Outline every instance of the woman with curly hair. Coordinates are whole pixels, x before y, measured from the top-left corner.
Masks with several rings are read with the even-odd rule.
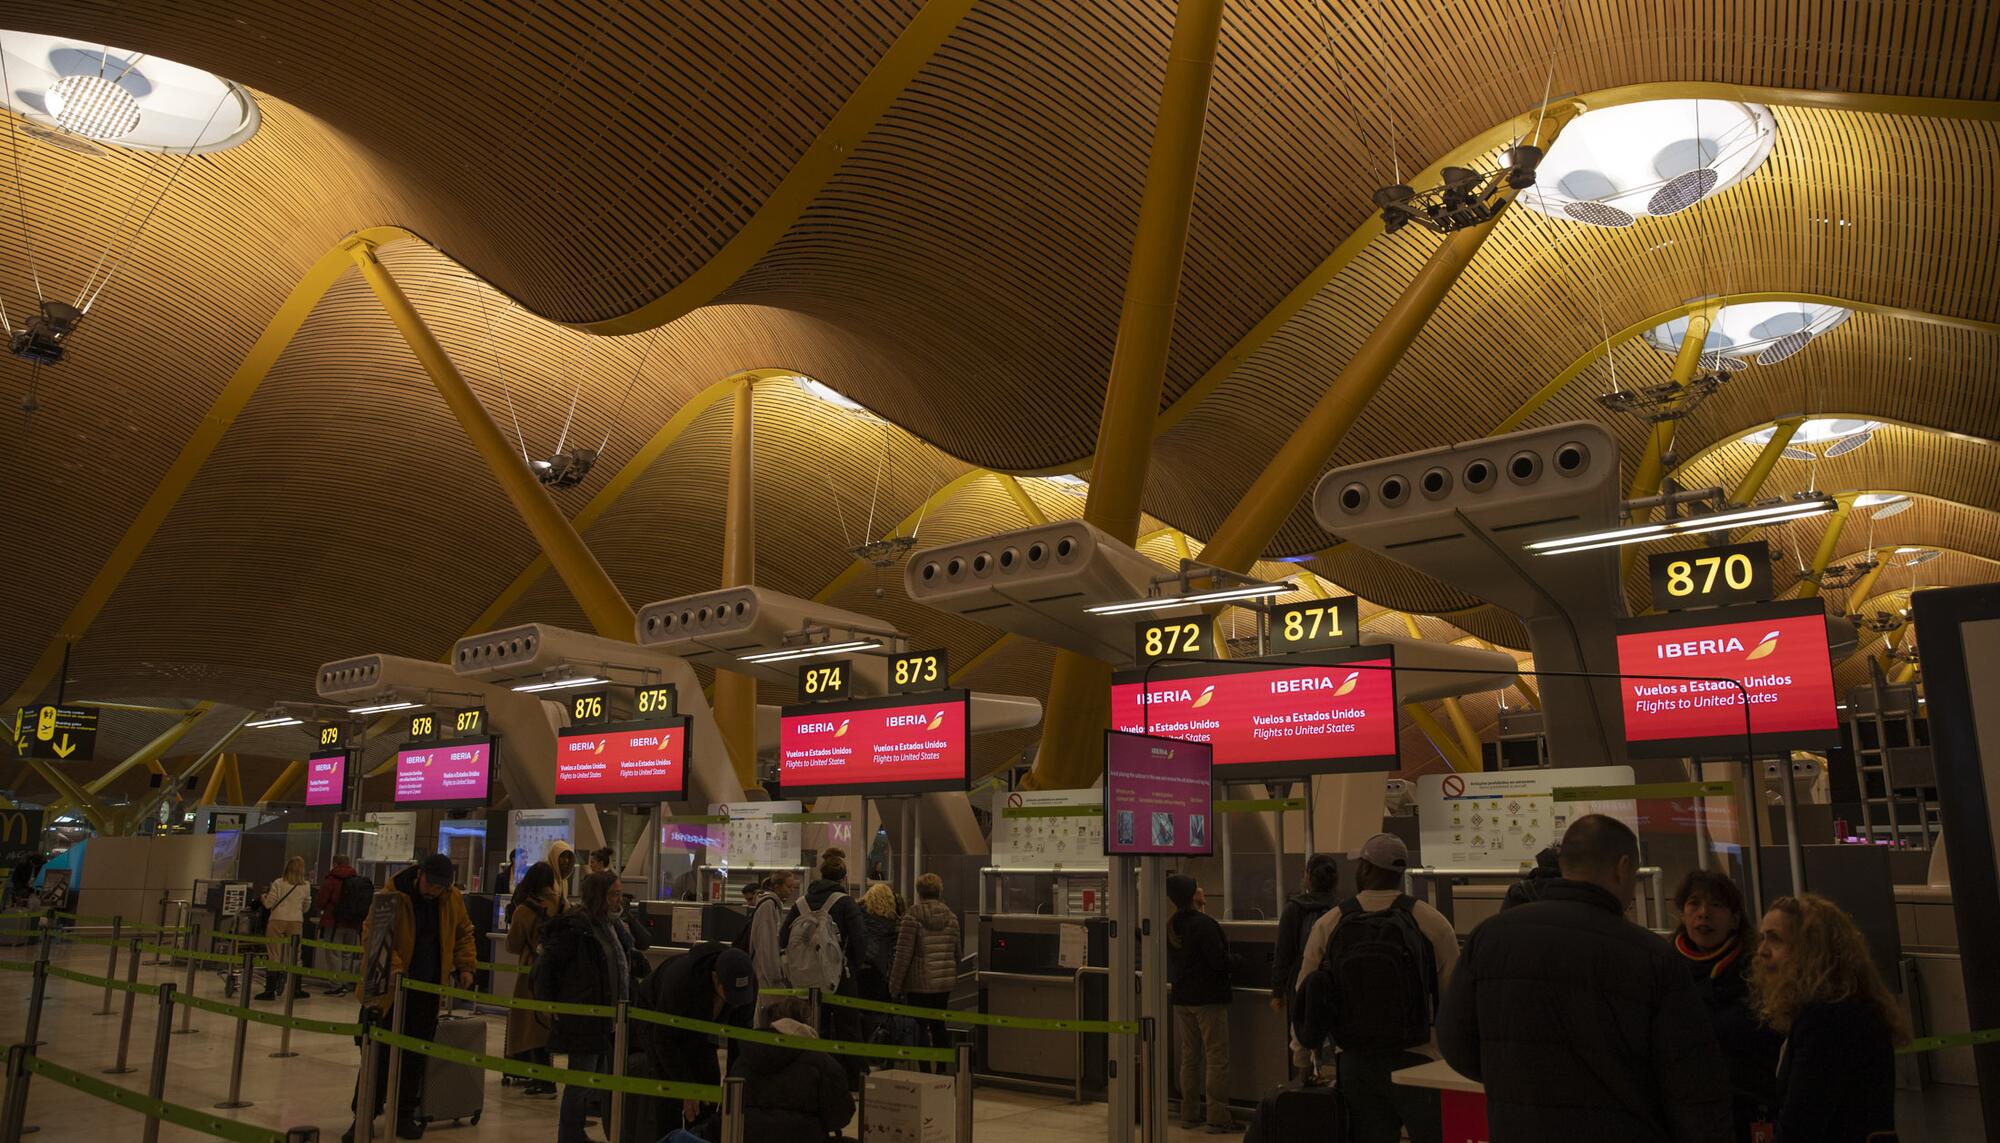
[[[1894,1048],[1910,1039],[1906,1020],[1875,969],[1862,933],[1846,913],[1825,897],[1806,893],[1774,900],[1763,919],[1750,983],[1759,1013],[1768,1025],[1786,1036],[1777,1070],[1777,1143],[1862,1143],[1877,1133],[1895,1131]]]

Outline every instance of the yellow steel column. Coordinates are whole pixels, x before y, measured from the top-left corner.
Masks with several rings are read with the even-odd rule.
[[[1203,548],[1203,562],[1239,572],[1248,570],[1323,471],[1330,457],[1497,224],[1497,219],[1448,235],[1286,441]],[[1559,131],[1580,109],[1568,103],[1549,107],[1536,139],[1525,140],[1547,149]]]
[[[1016,476],[1004,474],[995,474],[997,480],[1031,526],[1038,526],[1047,523],[1047,517],[1029,495]]]
[[[738,382],[733,401],[725,515],[722,587],[746,586],[755,583],[755,492],[753,462],[755,378],[743,377]],[[739,784],[748,790],[756,786],[756,708],[758,693],[756,678],[735,671],[717,670],[714,677],[713,696],[714,713]]]
[[[1466,759],[1460,747],[1424,706],[1417,703],[1407,703],[1402,707],[1405,712],[1456,772],[1463,773],[1476,772],[1480,769],[1475,760]]]
[[[1222,0],[1179,0],[1102,415],[1084,519],[1128,544],[1136,539],[1155,426],[1159,411],[1221,17]],[[1058,651],[1053,664],[1042,740],[1026,784],[1031,788],[1054,789],[1088,786],[1102,771],[1101,731],[1109,724],[1110,665],[1069,651]]]
[[[630,642],[634,637],[634,612],[607,573],[501,431],[397,283],[375,256],[374,244],[358,238],[347,245],[352,258],[510,500],[599,635]]]
[[[244,796],[240,768],[240,757],[232,752],[224,758],[224,781],[230,805],[244,805]]]
[[[1915,661],[1909,661],[1899,664],[1889,678],[1890,683],[1900,685],[1910,682],[1919,672],[1919,663]]]
[[[116,819],[114,812],[97,798],[73,781],[57,766],[35,757],[23,757],[25,763],[51,785],[61,798],[76,806],[101,834],[110,834]],[[53,824],[54,816],[50,815],[45,820]]]
[[[1483,770],[1483,758],[1480,746],[1480,738],[1455,697],[1447,697],[1439,701],[1456,735],[1460,750],[1460,756],[1467,760],[1469,770]],[[1403,612],[1402,617],[1408,636],[1414,640],[1422,640],[1424,636],[1416,618],[1408,612]]]
[[[160,708],[144,708],[175,715],[178,720],[154,739],[95,779],[83,785],[83,789],[92,794],[100,793],[124,773],[137,766],[148,766],[158,770],[158,759],[176,744],[213,705],[205,700],[191,709],[166,711]],[[46,808],[49,821],[73,803],[67,797],[58,797]],[[115,704],[90,704],[101,709],[133,709]]]
[[[1804,420],[1800,415],[1781,419],[1773,423],[1773,435],[1740,480],[1730,498],[1732,505],[1745,506],[1752,503]]]
[[[293,759],[257,800],[257,804],[265,804],[279,799],[294,785],[298,782],[304,771],[305,762]]]
[[[1829,515],[1827,525],[1814,556],[1809,573],[1801,580],[1794,598],[1807,598],[1819,595],[1821,591],[1820,578],[1830,563],[1836,551],[1840,536],[1852,507],[1854,496],[1844,495],[1836,498],[1836,509]]]
[[[1859,606],[1866,603],[1869,598],[1869,593],[1881,573],[1885,570],[1889,556],[1893,553],[1893,548],[1876,548],[1865,554],[1876,561],[1850,589],[1847,595],[1847,608],[1850,613],[1858,611]]]
[[[1877,668],[1887,678],[1894,662],[1894,653],[1904,640],[1909,632],[1909,625],[1906,624],[1885,635],[1883,648],[1873,656]]]
[[[218,796],[223,789],[227,760],[227,755],[216,758],[210,772],[210,778],[196,804],[206,806],[216,804]]]
[[[1656,495],[1662,487],[1666,458],[1672,449],[1677,421],[1670,419],[1653,424],[1649,432],[1646,446],[1637,463],[1627,499],[1639,499]],[[1678,350],[1672,372],[1673,382],[1683,389],[1691,383],[1699,369],[1701,353],[1720,306],[1712,304],[1689,314],[1689,323]],[[1638,555],[1636,547],[1629,545],[1620,549],[1620,583],[1621,591]],[[1633,521],[1651,517],[1650,509]]]

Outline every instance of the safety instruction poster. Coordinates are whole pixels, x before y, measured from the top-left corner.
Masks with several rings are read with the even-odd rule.
[[[993,796],[992,859],[996,869],[1050,869],[1096,871],[1109,868],[1103,852],[1103,789],[1044,791],[996,791]]]
[[[791,800],[746,802],[709,805],[710,815],[728,819],[711,827],[707,863],[717,867],[770,870],[795,867],[801,864],[804,826],[795,818],[803,812],[803,802]],[[794,820],[777,820],[782,814]]]
[[[1422,864],[1441,869],[1510,869],[1533,864],[1537,852],[1557,843],[1572,820],[1587,813],[1605,813],[1638,828],[1635,801],[1555,802],[1551,794],[1556,787],[1630,786],[1635,776],[1631,766],[1507,770],[1493,773],[1425,775],[1417,779],[1417,802]]]
[[[406,863],[415,860],[416,828],[416,813],[412,811],[383,811],[369,814],[368,819],[376,824],[374,832],[364,835],[361,860],[371,862]]]

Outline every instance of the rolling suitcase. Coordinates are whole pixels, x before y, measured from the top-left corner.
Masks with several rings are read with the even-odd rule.
[[[1244,1143],[1280,1143],[1284,1141],[1309,1139],[1330,1143],[1338,1143],[1348,1137],[1343,1110],[1337,1088],[1330,1086],[1307,1086],[1296,1083],[1288,1083],[1260,1101],[1245,1135]]]
[[[435,1058],[426,1059],[425,1078],[416,1118],[426,1125],[439,1121],[478,1123],[483,1112],[486,1074],[482,1069]],[[487,1054],[487,1022],[477,1016],[440,1015],[434,1041],[441,1046],[481,1054]]]

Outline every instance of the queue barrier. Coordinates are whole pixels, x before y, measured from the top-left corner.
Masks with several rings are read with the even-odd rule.
[[[318,1139],[318,1133],[312,1130],[287,1132],[261,1127],[179,1105],[78,1072],[29,1053],[21,1063],[26,1071],[97,1099],[119,1105],[154,1120],[189,1129],[214,1138],[240,1143],[286,1143],[290,1141]]]
[[[907,1016],[950,1023],[1024,1030],[1113,1035],[1138,1035],[1140,1029],[1137,1021],[1121,1021],[1023,1017],[899,1004],[822,992],[818,1001],[823,1004],[883,1014]]]
[[[359,984],[363,978],[357,973],[293,964],[257,957],[254,962],[255,967],[266,970],[332,981],[338,983]]]
[[[723,1095],[721,1085],[706,1085],[567,1069],[457,1049],[374,1025],[368,1029],[368,1036],[376,1042],[445,1061],[524,1078],[539,1079],[605,1091],[682,1100],[691,1099],[709,1103],[721,1103]]]

